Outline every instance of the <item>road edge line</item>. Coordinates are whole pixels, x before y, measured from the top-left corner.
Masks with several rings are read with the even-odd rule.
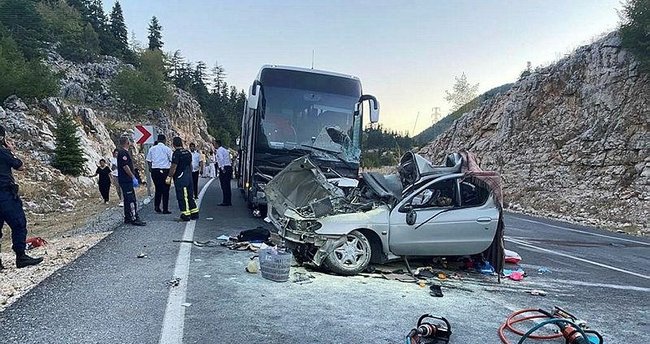
[[[586,263],[604,268],[623,273],[642,278],[646,279],[650,279],[650,276],[642,274],[619,268],[605,264],[596,262],[586,259],[578,257],[568,254],[536,246],[522,240],[506,237],[505,240],[521,246],[527,247],[533,249],[552,254],[572,259]]]
[[[590,232],[587,230],[583,230],[572,228],[556,225],[550,224],[540,221],[533,220],[527,219],[514,215],[513,217],[523,221],[534,223],[558,229],[589,235],[601,237],[618,240],[622,241],[635,243],[647,246],[650,246],[650,243],[646,242],[640,241],[603,234]]]
[[[189,271],[190,259],[192,244],[186,241],[193,241],[194,235],[194,231],[196,224],[196,220],[191,220],[186,224],[175,265],[173,278],[181,278],[177,287],[170,287],[168,299],[166,305],[159,344],[180,344],[183,342],[185,309],[183,305],[186,299]],[[196,202],[199,209],[204,195],[214,179],[209,179],[203,187]]]

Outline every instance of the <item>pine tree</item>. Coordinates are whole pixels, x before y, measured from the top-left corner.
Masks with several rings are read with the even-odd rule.
[[[620,29],[623,47],[632,52],[640,63],[640,71],[650,73],[650,0],[628,0],[624,5],[623,14],[622,18],[623,22]]]
[[[225,68],[217,62],[215,62],[215,65],[212,70],[212,74],[213,80],[212,79],[213,92],[220,93],[225,84],[225,80],[226,76]]]
[[[473,85],[468,82],[466,75],[464,73],[459,77],[455,77],[455,83],[453,86],[453,91],[451,92],[445,90],[446,95],[445,98],[451,105],[451,110],[452,112],[457,110],[463,106],[473,101],[477,96],[477,92],[479,87],[478,83]]]
[[[110,15],[110,19],[109,30],[115,39],[116,47],[119,51],[126,52],[128,49],[128,33],[124,19],[122,9],[119,1],[116,1],[113,7]]]
[[[161,50],[163,45],[162,38],[162,26],[160,25],[156,16],[153,16],[149,25],[148,28],[149,35],[148,36],[149,42],[148,46],[149,50]]]
[[[55,129],[56,145],[54,152],[54,159],[51,165],[58,169],[64,174],[74,176],[80,176],[84,171],[84,166],[86,159],[83,154],[80,143],[80,139],[77,135],[77,125],[72,117],[69,113],[65,112],[56,119],[57,128]]]

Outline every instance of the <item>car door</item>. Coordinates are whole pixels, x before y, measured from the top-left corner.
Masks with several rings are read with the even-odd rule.
[[[496,232],[497,222],[499,213],[491,198],[485,199],[482,204],[475,206],[463,206],[459,183],[463,175],[456,174],[439,178],[434,180],[405,198],[398,206],[393,209],[389,218],[389,245],[391,252],[397,255],[418,256],[457,255],[464,255],[480,253],[489,246]],[[407,216],[414,220],[411,225],[407,221]],[[435,199],[448,198],[442,202]]]

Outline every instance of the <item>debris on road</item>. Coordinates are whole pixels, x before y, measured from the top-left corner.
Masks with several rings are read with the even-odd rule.
[[[519,266],[516,270],[508,269],[503,269],[503,276],[515,281],[521,281],[526,275],[524,270],[520,267]]]
[[[255,274],[257,273],[259,269],[258,267],[258,263],[255,258],[252,258],[247,265],[245,269],[246,272]]]
[[[430,286],[430,295],[432,296],[439,297],[443,297],[443,294],[441,289],[441,285],[434,284]]]
[[[245,230],[241,231],[237,237],[238,242],[265,242],[269,240],[271,234],[269,230],[263,227],[259,226],[253,229]]]
[[[212,217],[207,217],[206,220],[211,221],[215,219]]]
[[[137,255],[137,258],[145,258],[148,256],[144,253],[141,253]]]
[[[537,272],[539,273],[537,274],[543,274],[550,273],[551,271],[551,270],[545,267],[541,267],[543,268],[539,268]]]
[[[298,272],[294,272],[292,282],[294,283],[301,284],[305,284],[312,283],[312,279],[315,279],[315,276],[309,273]]]
[[[217,240],[222,240],[229,241],[231,238],[230,237],[225,235],[220,235],[222,236],[217,237]]]
[[[259,253],[260,270],[263,278],[278,282],[285,282],[289,280],[290,271],[293,255],[289,252],[273,247],[260,250]]]
[[[46,240],[40,237],[31,237],[27,239],[26,240],[26,250],[30,250],[37,247],[41,247],[47,245],[48,243]]]
[[[534,296],[545,296],[548,294],[545,291],[537,289],[532,289],[534,290],[528,290],[525,292]]]
[[[181,306],[185,307],[189,307],[193,304],[189,303],[182,303]]]
[[[180,284],[181,278],[177,277],[167,282],[167,286],[170,287],[176,287]]]
[[[504,250],[505,258],[505,262],[507,263],[514,264],[518,264],[522,259],[520,255],[517,252],[506,249]]]

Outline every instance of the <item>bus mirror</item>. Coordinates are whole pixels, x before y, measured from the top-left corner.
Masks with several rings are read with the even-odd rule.
[[[248,107],[253,110],[257,110],[258,106],[259,98],[259,96],[261,92],[261,85],[257,84],[253,84],[250,88],[249,93],[248,100],[247,98]]]
[[[379,120],[379,104],[376,102],[375,102],[373,107],[373,104],[371,104],[370,109],[370,122],[373,123],[373,124],[378,122]]]
[[[373,123],[377,123],[379,120],[379,104],[377,100],[374,96],[370,95],[364,95],[360,97],[359,103],[357,109],[362,107],[362,103],[368,100],[370,112],[370,122]]]

